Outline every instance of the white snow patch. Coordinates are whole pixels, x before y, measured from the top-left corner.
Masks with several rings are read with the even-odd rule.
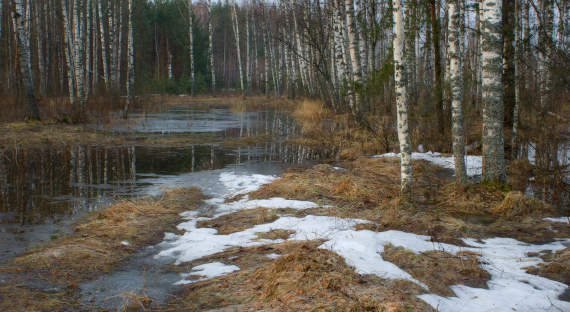
[[[206,203],[216,207],[216,216],[226,214],[245,209],[253,209],[259,207],[274,209],[285,208],[290,208],[299,210],[318,207],[320,206],[310,201],[289,200],[277,197],[268,199],[253,200],[249,200],[247,194],[245,197],[238,201],[227,203],[225,203],[223,198],[213,198],[205,201]]]
[[[334,170],[341,171],[346,171],[347,169],[340,167],[333,167]]]
[[[282,242],[284,240],[277,240],[259,239],[256,233],[260,232],[265,233],[275,229],[292,230],[296,233],[291,235],[290,240],[309,240],[325,238],[329,238],[340,231],[352,229],[355,224],[364,223],[368,221],[356,219],[346,219],[324,216],[316,216],[310,215],[303,218],[289,217],[282,217],[271,223],[257,225],[246,230],[225,235],[218,235],[216,229],[210,228],[197,228],[196,225],[199,220],[208,220],[208,218],[197,218],[178,225],[178,229],[186,231],[175,240],[162,242],[162,244],[165,248],[155,257],[165,257],[174,259],[176,264],[192,261],[224,250],[230,247],[237,246],[246,247],[278,242]]]
[[[424,153],[412,153],[412,159],[422,159],[443,167],[449,169],[454,169],[454,156],[443,156],[441,153],[428,151],[430,152]],[[468,176],[472,176],[481,175],[482,171],[482,156],[474,155],[467,155],[465,159],[466,168]],[[376,155],[372,157],[378,158],[383,157],[400,157],[400,154],[392,153],[385,153],[387,154]]]
[[[266,256],[271,259],[276,259],[282,256],[282,255],[274,253],[270,253],[272,254],[267,254]]]
[[[121,241],[121,243],[120,241],[121,245],[128,246],[130,246],[130,243],[127,241]]]
[[[545,218],[543,219],[549,221],[554,222],[559,222],[563,223],[570,224],[570,216],[566,217],[554,218],[547,217],[549,218]]]
[[[278,178],[274,176],[256,174],[248,175],[244,175],[236,174],[232,172],[224,172],[220,174],[219,179],[228,190],[230,192],[225,196],[229,197],[250,192],[259,189],[262,185],[267,184]]]
[[[176,283],[178,285],[183,284],[187,284],[207,279],[224,275],[241,269],[237,266],[233,265],[227,265],[223,263],[219,262],[213,262],[209,263],[200,265],[193,267],[191,273],[185,273],[181,274],[183,280]],[[199,275],[204,277],[196,280],[186,280],[184,279],[191,275]]]
[[[301,240],[324,239],[329,240],[319,246],[340,254],[359,274],[373,274],[385,278],[403,278],[414,282],[428,289],[425,285],[392,263],[382,259],[381,254],[388,243],[406,248],[416,253],[432,250],[443,250],[452,254],[462,250],[476,251],[482,254],[482,267],[491,274],[491,279],[488,283],[489,289],[480,289],[459,285],[451,286],[457,297],[443,297],[433,294],[426,294],[418,296],[439,311],[570,311],[570,302],[560,301],[557,296],[568,288],[564,284],[538,276],[528,274],[521,268],[541,263],[541,258],[527,256],[527,252],[538,252],[545,249],[554,251],[562,249],[570,243],[570,239],[543,245],[532,245],[506,238],[496,238],[485,240],[483,244],[470,238],[463,240],[471,247],[467,248],[448,244],[435,244],[429,241],[430,237],[397,231],[374,232],[366,230],[356,232],[353,227],[359,223],[368,223],[364,220],[310,215],[303,218],[283,216],[271,223],[258,225],[240,232],[219,236],[216,229],[195,227],[198,221],[212,218],[197,217],[197,213],[184,213],[187,221],[178,225],[178,229],[185,231],[184,235],[166,234],[163,249],[156,257],[165,257],[173,259],[177,264],[190,261],[220,252],[232,246],[241,246],[245,247],[280,242],[284,240],[259,239],[256,233],[279,229],[296,231],[288,240]],[[294,201],[277,198],[262,200],[249,200],[246,195],[242,200],[232,203],[224,203],[223,198],[215,198],[208,201],[215,209],[213,218],[237,210],[259,207],[304,209],[319,206],[312,202]],[[230,174],[222,174],[219,179],[230,191],[230,195],[240,194],[254,190],[264,184],[274,180],[274,177],[257,175],[249,176]],[[186,273],[183,278],[195,274],[203,275],[205,279],[239,270],[239,267],[226,265],[221,263],[210,263],[193,268],[192,273]],[[452,157],[443,157],[438,153],[414,154],[416,159],[427,159],[448,168],[453,168]],[[478,163],[480,172],[480,156],[470,156],[476,159],[466,164],[472,168],[467,172],[472,175]],[[183,280],[177,283],[192,283]],[[274,258],[279,255],[267,255]],[[399,156],[393,153],[388,156]]]
[[[545,249],[554,251],[566,248],[561,241],[543,245],[530,245],[508,238],[494,238],[485,240],[483,244],[479,243],[472,239],[465,239],[466,244],[478,247],[484,261],[482,267],[491,274],[491,279],[488,283],[489,289],[474,288],[461,285],[455,285],[450,288],[456,293],[455,297],[443,297],[433,294],[424,294],[419,297],[440,311],[561,311],[570,311],[570,302],[558,300],[558,296],[567,289],[567,285],[538,276],[526,273],[524,267],[535,265],[542,261],[538,258],[526,256],[528,252],[538,252]],[[570,239],[564,242],[569,243]]]

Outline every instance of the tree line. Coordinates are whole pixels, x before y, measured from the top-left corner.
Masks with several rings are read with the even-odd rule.
[[[287,0],[272,1],[196,0],[0,0],[1,85],[3,92],[20,94],[27,108],[28,118],[40,118],[34,96],[65,96],[83,113],[91,95],[118,94],[126,96],[125,116],[135,93],[212,93],[235,90],[246,96],[256,93],[277,96],[321,98],[326,107],[340,113],[348,113],[366,127],[370,115],[394,114],[402,155],[402,189],[405,193],[411,186],[411,152],[410,127],[431,127],[439,137],[447,137],[456,160],[456,174],[460,183],[465,183],[465,118],[480,118],[484,167],[483,180],[505,181],[505,159],[526,156],[530,139],[519,134],[529,125],[520,122],[524,117],[536,124],[545,123],[551,115],[557,115],[568,102],[568,6],[566,0]],[[541,130],[534,134],[535,144],[549,144],[549,131]],[[547,157],[541,160],[547,166],[554,161]],[[511,139],[505,143],[505,128]],[[429,122],[417,125],[423,118]]]

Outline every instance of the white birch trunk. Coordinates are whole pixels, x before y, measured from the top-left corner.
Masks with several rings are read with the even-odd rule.
[[[520,0],[515,0],[515,38],[514,36],[515,44],[515,53],[514,67],[515,83],[515,100],[513,112],[513,119],[512,138],[511,142],[512,148],[512,160],[518,159],[519,155],[518,138],[519,116],[520,94],[520,27]]]
[[[191,95],[194,96],[195,94],[195,72],[194,53],[194,49],[193,44],[194,46],[193,33],[193,5],[192,0],[188,0],[188,6],[189,24],[188,28],[189,36],[189,47],[190,67],[191,91]]]
[[[238,65],[238,69],[240,81],[240,85],[242,92],[242,96],[244,96],[245,98],[246,93],[245,86],[244,88],[243,72],[241,56],[240,40],[239,27],[239,23],[237,13],[237,3],[234,1],[232,8],[233,28],[234,30],[236,49]]]
[[[450,63],[448,76],[449,76],[451,87],[452,136],[453,151],[455,168],[455,175],[459,183],[463,186],[466,182],[465,151],[463,121],[463,111],[462,107],[463,93],[463,79],[461,61],[461,42],[460,21],[461,15],[458,0],[447,0],[449,18],[448,25],[448,52]]]
[[[397,108],[397,120],[398,134],[401,157],[401,193],[405,195],[410,194],[412,189],[411,146],[408,127],[407,100],[407,92],[405,78],[406,69],[404,55],[404,18],[403,13],[402,0],[393,0],[394,40],[394,58],[396,102]]]
[[[212,19],[211,0],[208,0],[208,25],[209,39],[208,54],[210,62],[211,79],[211,83],[212,93],[215,97],[216,91],[216,85],[215,68],[214,64],[213,43],[213,32],[214,30],[212,24]]]
[[[503,46],[501,21],[502,5],[502,0],[483,0],[482,59],[482,103],[483,107],[482,142],[483,166],[482,181],[493,182],[491,181],[506,182],[504,151],[503,120],[504,111],[503,100],[502,72],[503,64],[502,52]]]
[[[134,97],[135,71],[135,65],[134,42],[133,16],[132,0],[128,0],[128,59],[127,82],[126,86],[127,94],[127,98],[126,105],[124,109],[124,117],[127,118],[128,116],[129,107],[133,101]]]
[[[247,2],[243,5],[246,11],[246,26],[245,24],[246,32],[246,94],[249,94],[251,90],[252,78],[251,68],[250,41],[250,27],[249,23],[250,17],[250,7],[248,3]]]
[[[109,71],[108,60],[107,45],[105,27],[103,16],[102,4],[103,0],[98,0],[98,11],[99,23],[100,33],[101,51],[102,55],[103,75],[104,82],[106,89],[109,85]]]
[[[65,54],[68,88],[70,103],[73,107],[75,104],[76,91],[75,84],[75,73],[73,49],[73,37],[71,33],[71,28],[68,11],[67,5],[65,0],[62,0],[61,7],[62,5],[62,12],[64,27],[64,36]]]
[[[360,93],[355,89],[361,85],[361,73],[360,62],[358,58],[358,51],[359,53],[358,42],[356,36],[356,24],[354,20],[354,7],[353,0],[345,0],[346,16],[346,20],[348,32],[349,46],[350,55],[352,66],[353,73],[352,74],[352,81],[354,85],[349,88],[349,104],[351,107],[352,114],[356,116],[359,112],[360,108]],[[354,102],[351,101],[352,96],[354,98]]]
[[[39,112],[34,93],[34,89],[32,73],[31,53],[30,42],[30,36],[29,31],[26,26],[29,21],[25,19],[30,16],[26,13],[26,9],[23,0],[14,0],[14,6],[13,21],[19,64],[21,79],[25,94],[24,100],[27,112],[28,118],[34,120],[39,120],[40,118]]]

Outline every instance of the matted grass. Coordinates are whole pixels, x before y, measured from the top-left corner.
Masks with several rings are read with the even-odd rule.
[[[526,270],[529,273],[545,277],[549,279],[558,281],[567,285],[570,285],[570,246],[554,253],[544,253],[539,256],[546,262],[531,267],[527,267]]]
[[[52,301],[55,306],[59,303],[65,306],[74,301],[78,283],[95,278],[101,274],[115,269],[140,248],[160,242],[163,238],[163,233],[167,231],[176,231],[176,225],[181,222],[180,212],[196,209],[205,197],[198,188],[179,188],[167,192],[156,198],[147,198],[134,201],[121,201],[91,215],[76,226],[74,233],[31,249],[0,267],[0,272],[13,273],[14,278],[0,285],[0,296],[5,298],[17,296],[19,300],[4,300],[0,302],[0,310],[5,311],[17,310],[21,306],[30,306],[31,311],[44,310],[45,305]],[[34,279],[47,281],[56,289],[65,289],[54,294],[28,286],[24,281]],[[16,288],[9,284],[22,285]],[[37,299],[46,297],[45,301]]]
[[[241,270],[227,275],[186,285],[173,299],[170,303],[157,310],[163,311],[196,311],[200,310],[245,311],[259,310],[274,311],[434,311],[431,307],[415,296],[425,292],[422,288],[409,281],[401,280],[388,280],[369,275],[360,275],[347,265],[341,257],[332,252],[317,248],[323,241],[307,241],[303,242],[289,242],[269,246],[245,248],[241,251],[249,255],[249,264],[239,260],[239,249],[208,257],[207,261],[219,261],[240,266]],[[283,255],[275,260],[269,259],[266,254],[277,251]],[[258,254],[258,259],[251,255]],[[201,262],[196,262],[191,265],[196,265]]]
[[[218,234],[224,235],[245,230],[259,224],[269,223],[278,219],[277,213],[274,210],[265,208],[258,208],[254,209],[241,210],[230,214],[223,215],[211,220],[203,220],[197,222],[197,227],[202,228],[206,227],[210,228],[214,228],[218,230]]]
[[[479,266],[480,264],[478,257],[481,255],[470,252],[461,252],[454,255],[439,250],[429,251],[417,254],[402,247],[397,247],[390,244],[384,246],[382,258],[393,263],[410,274],[415,278],[428,286],[430,291],[442,296],[453,296],[456,294],[448,287],[459,284],[472,287],[487,288],[487,283],[490,279],[490,274]]]
[[[489,237],[511,237],[530,243],[548,242],[558,237],[570,237],[569,227],[542,220],[544,216],[551,216],[553,212],[548,204],[516,192],[506,192],[499,187],[476,184],[469,185],[465,188],[459,188],[455,185],[451,171],[422,160],[412,162],[414,172],[413,201],[401,200],[399,196],[399,159],[386,157],[382,158],[360,157],[352,162],[347,160],[336,163],[347,170],[338,170],[329,165],[318,165],[311,168],[298,168],[288,170],[278,179],[249,194],[249,198],[256,199],[278,197],[311,201],[332,206],[326,209],[308,209],[300,214],[313,214],[366,219],[373,223],[358,225],[357,229],[367,229],[376,231],[399,230],[430,236],[434,240],[463,246],[462,237],[484,238]]]

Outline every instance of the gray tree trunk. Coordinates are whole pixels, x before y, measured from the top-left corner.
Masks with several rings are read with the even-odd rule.
[[[24,0],[14,0],[14,7],[15,11],[13,14],[13,19],[15,36],[17,43],[17,49],[21,79],[25,94],[24,100],[27,112],[28,118],[34,120],[39,120],[40,116],[39,111],[35,97],[32,73],[30,38],[29,30],[26,26],[29,21],[26,21],[26,17],[30,17],[25,11]]]
[[[237,4],[234,0],[232,11],[233,26],[235,38],[236,50],[238,62],[238,69],[240,81],[240,85],[242,92],[242,96],[246,97],[246,92],[244,84],[243,76],[243,72],[241,56],[240,39],[239,26],[239,22],[237,14]]]
[[[128,0],[128,59],[127,82],[126,86],[127,94],[127,99],[126,104],[124,110],[124,117],[127,118],[128,116],[129,108],[134,98],[135,71],[134,41],[133,20],[133,15],[132,0]]]
[[[188,6],[189,24],[188,28],[189,34],[189,49],[190,65],[191,69],[190,73],[191,85],[191,95],[194,96],[195,94],[195,72],[194,53],[194,49],[193,44],[194,46],[193,35],[193,5],[192,0],[188,0]]]

